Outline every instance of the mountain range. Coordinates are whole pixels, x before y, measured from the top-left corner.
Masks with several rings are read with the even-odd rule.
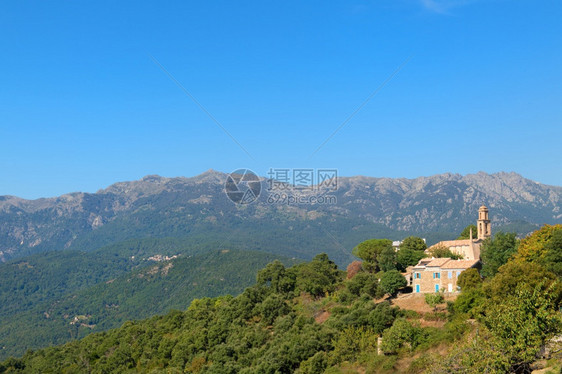
[[[223,191],[228,174],[210,170],[198,176],[170,178],[152,175],[136,181],[116,183],[95,193],[72,193],[53,198],[29,200],[11,196],[0,196],[0,261],[36,253],[64,249],[91,250],[132,239],[178,237],[187,239],[195,247],[206,245],[218,247],[225,244],[241,249],[265,250],[306,259],[319,250],[324,250],[340,262],[350,261],[350,249],[360,240],[381,236],[398,239],[410,234],[422,235],[432,242],[456,235],[465,226],[475,221],[478,207],[484,203],[489,207],[494,229],[506,229],[524,234],[543,224],[562,223],[562,187],[540,184],[513,173],[488,174],[483,172],[463,176],[449,173],[412,179],[377,178],[360,176],[338,178],[336,190],[329,192],[338,202],[326,204],[288,204],[284,202],[271,203],[264,181],[260,198],[252,204],[234,204]],[[302,237],[317,239],[308,241]]]

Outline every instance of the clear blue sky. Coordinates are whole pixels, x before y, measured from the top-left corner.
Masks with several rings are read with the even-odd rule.
[[[269,168],[317,167],[337,168],[340,175],[411,177],[447,172],[460,173],[514,171],[542,183],[562,185],[562,1],[387,0],[383,1],[260,1],[119,1],[3,1],[0,7],[0,194],[34,198],[76,191],[94,191],[117,181],[137,179],[145,175],[192,176],[211,168],[226,172],[245,166],[264,176]],[[160,62],[254,158],[250,157],[160,69],[151,56]],[[310,155],[411,55],[411,59],[342,129],[314,155]]]

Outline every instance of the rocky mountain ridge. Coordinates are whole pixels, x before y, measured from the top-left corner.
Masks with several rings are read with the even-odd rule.
[[[291,228],[296,221],[304,224],[303,229],[312,221],[338,224],[346,221],[352,227],[362,222],[382,226],[398,232],[422,234],[434,232],[454,233],[475,220],[478,207],[482,204],[489,206],[494,227],[520,222],[537,225],[562,222],[562,187],[545,185],[527,179],[516,173],[480,173],[464,175],[448,173],[412,179],[400,178],[379,178],[360,176],[338,178],[337,190],[328,192],[338,201],[332,204],[272,204],[266,200],[269,192],[264,187],[258,201],[247,206],[231,203],[223,190],[227,174],[211,170],[197,176],[169,178],[153,175],[134,181],[116,183],[95,193],[72,193],[53,198],[27,200],[11,196],[0,196],[0,260],[4,261],[10,258],[37,252],[68,248],[92,250],[102,235],[102,245],[141,236],[167,236],[190,235],[192,227],[200,227],[198,234],[203,234],[214,226],[228,229],[233,223],[271,226],[281,222]],[[166,222],[170,222],[177,227],[171,233]],[[123,228],[135,227],[135,232],[125,233]],[[289,189],[289,193],[298,194],[304,193]]]

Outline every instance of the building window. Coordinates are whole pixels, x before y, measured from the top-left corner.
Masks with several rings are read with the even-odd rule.
[[[452,279],[453,276],[452,271],[448,271],[448,279]]]
[[[462,271],[458,271],[456,272],[457,278],[458,278],[461,272]]]
[[[435,292],[439,292],[439,284],[435,284]]]

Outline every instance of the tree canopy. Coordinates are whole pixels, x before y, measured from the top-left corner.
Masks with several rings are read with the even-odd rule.
[[[414,236],[409,236],[404,239],[400,245],[400,250],[408,249],[413,250],[419,251],[423,251],[428,248],[427,247],[426,243],[422,238]]]
[[[465,269],[458,277],[457,284],[463,292],[464,291],[472,290],[478,288],[482,284],[482,280],[479,273],[477,269],[473,268]]]
[[[394,295],[399,290],[407,285],[407,282],[405,278],[399,271],[395,270],[391,270],[383,273],[381,278],[380,285],[384,292],[390,295]]]
[[[481,257],[483,265],[482,270],[482,275],[486,277],[495,275],[500,267],[505,264],[508,260],[517,250],[518,241],[516,237],[516,233],[507,233],[499,232],[494,235],[494,237],[485,239],[481,247]]]
[[[464,256],[451,252],[451,250],[445,246],[439,245],[434,247],[428,252],[431,257],[440,258],[462,259],[463,257]]]
[[[383,261],[385,266],[389,266],[389,256],[391,249],[393,252],[392,241],[388,239],[369,239],[357,245],[352,251],[353,255],[364,260],[364,268],[369,271],[374,272],[381,270],[381,261]],[[386,253],[381,258],[382,252]]]
[[[469,224],[471,225],[466,226],[461,233],[457,239],[457,240],[470,239],[470,231],[472,230],[473,239],[474,238],[476,238],[478,232],[477,230],[477,226],[473,224]]]

